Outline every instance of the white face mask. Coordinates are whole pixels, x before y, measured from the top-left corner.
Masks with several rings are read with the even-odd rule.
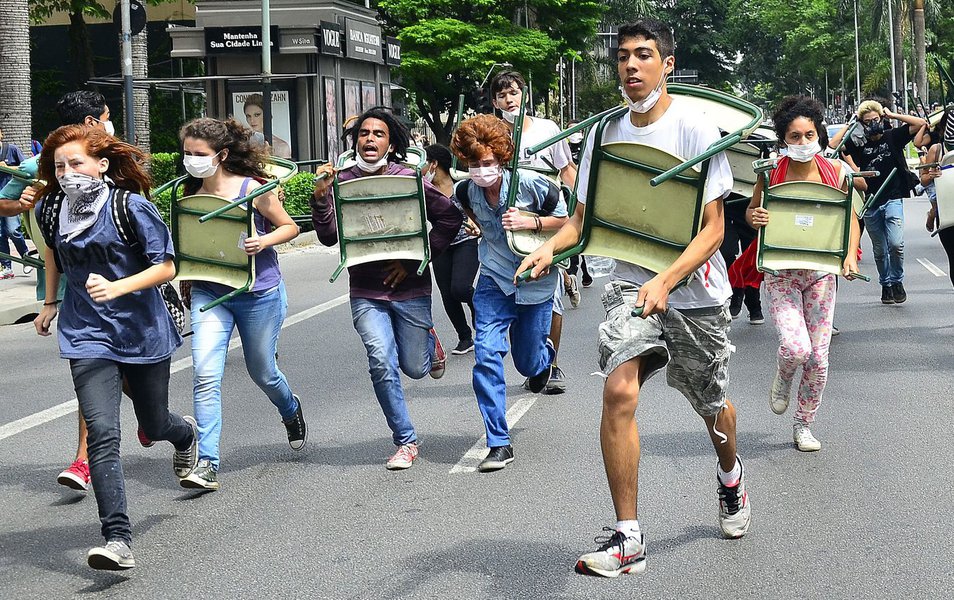
[[[388,155],[386,155],[374,163],[369,162],[364,159],[359,152],[355,152],[355,159],[360,170],[366,173],[375,173],[388,163]]]
[[[668,74],[664,70],[656,87],[643,99],[637,102],[631,100],[622,87],[619,88],[622,96],[631,111],[641,114],[647,113],[653,108],[660,98],[662,94],[662,87]]]
[[[217,172],[218,164],[213,164],[213,160],[219,153],[211,156],[193,156],[187,155],[183,157],[183,164],[188,174],[194,177],[201,179],[212,177]]]
[[[578,144],[582,142],[583,138],[583,134],[579,132],[573,134],[568,137],[568,142],[572,144]]]
[[[115,137],[115,128],[113,124],[110,120],[102,121],[93,117],[96,121],[102,124],[106,133],[111,136]]]
[[[432,170],[423,176],[424,180],[430,183],[433,183],[436,174],[436,170]]]
[[[789,144],[784,150],[786,150],[785,155],[795,161],[804,163],[812,160],[814,156],[820,152],[821,148],[818,141],[816,140],[811,143],[800,145]]]
[[[491,187],[500,179],[502,172],[499,165],[488,166],[473,168],[469,168],[470,177],[473,182],[480,187],[485,188]]]
[[[516,119],[519,114],[519,108],[515,108],[511,111],[509,111],[501,109],[500,108],[503,119],[509,123],[514,123]]]

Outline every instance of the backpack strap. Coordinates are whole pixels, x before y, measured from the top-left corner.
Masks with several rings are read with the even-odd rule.
[[[56,266],[59,271],[63,272],[56,246],[59,217],[65,197],[64,193],[62,191],[45,196],[42,201],[37,221],[40,232],[45,243],[53,252]]]
[[[136,231],[132,224],[132,219],[128,205],[130,194],[128,190],[117,188],[113,188],[112,209],[112,218],[121,239],[125,243],[134,250],[142,252],[142,245],[138,238]]]
[[[461,205],[463,207],[468,210],[472,210],[469,195],[470,187],[473,183],[471,179],[464,179],[458,183],[454,189],[454,194],[457,200]]]
[[[561,190],[557,185],[548,179],[548,187],[547,192],[541,207],[541,216],[548,216],[552,214],[556,208],[561,198]]]

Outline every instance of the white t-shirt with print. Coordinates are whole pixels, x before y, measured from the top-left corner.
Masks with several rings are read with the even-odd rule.
[[[685,108],[679,97],[672,97],[672,104],[658,120],[645,127],[636,127],[632,123],[629,112],[604,127],[602,140],[603,144],[621,141],[638,143],[658,148],[680,157],[688,159],[698,156],[722,136],[717,126]],[[718,249],[697,271],[689,284],[672,291],[669,296],[669,306],[678,309],[705,308],[724,304],[732,295],[725,263]],[[706,203],[725,198],[733,187],[733,178],[728,160],[723,152],[710,159],[705,192]],[[657,274],[627,262],[617,261],[612,277],[641,286]],[[582,204],[586,203],[593,140],[595,127],[587,139],[581,160],[579,172],[578,201]]]
[[[556,123],[549,119],[530,117],[531,125],[522,129],[520,156],[520,166],[528,165],[534,168],[550,169],[554,166],[558,171],[570,164],[572,156],[566,139],[550,146],[533,155],[528,158],[527,151],[528,149],[557,135],[562,131]],[[552,167],[545,162],[544,157],[552,163]]]

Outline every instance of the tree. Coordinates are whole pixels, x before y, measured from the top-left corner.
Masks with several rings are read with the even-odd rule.
[[[0,16],[0,125],[5,139],[25,150],[30,149],[31,131],[31,108],[29,14],[27,0],[13,0],[6,4]]]
[[[515,1],[474,0],[469,3],[452,2],[448,0],[381,0],[379,7],[387,32],[397,35],[402,44],[402,64],[399,71],[403,85],[410,91],[421,114],[440,142],[447,143],[454,123],[458,96],[465,92],[469,108],[477,108],[478,95],[472,93],[495,63],[508,63],[531,79],[536,90],[547,89],[557,77],[554,68],[560,56],[584,46],[584,40],[593,35],[603,8],[593,0],[539,0]]]
[[[71,85],[72,89],[79,89],[85,86],[87,81],[95,75],[94,63],[85,16],[91,16],[106,19],[111,15],[104,5],[94,0],[30,0],[30,17],[34,23],[41,23],[57,12],[67,13],[71,22],[68,28],[70,61],[72,78]]]

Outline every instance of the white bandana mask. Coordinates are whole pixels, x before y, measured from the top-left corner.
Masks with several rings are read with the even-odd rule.
[[[66,197],[65,210],[60,210],[59,223],[59,232],[69,241],[90,227],[96,220],[100,210],[108,198],[109,191],[105,181],[82,173],[71,172],[57,178],[59,184]]]

